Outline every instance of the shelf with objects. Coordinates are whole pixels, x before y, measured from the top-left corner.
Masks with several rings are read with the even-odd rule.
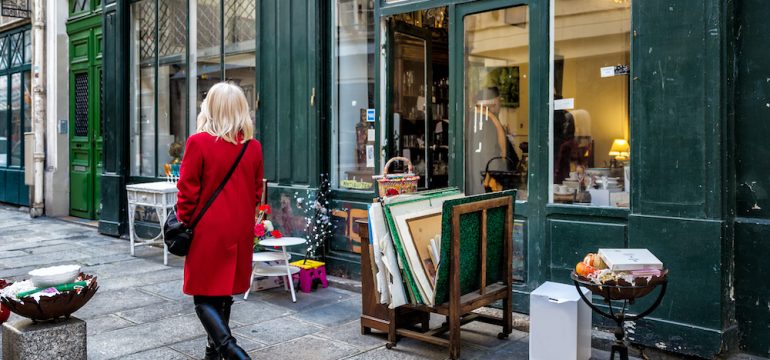
[[[416,175],[421,177],[418,189],[436,189],[448,186],[448,170],[449,149],[448,145],[449,119],[449,68],[448,33],[446,29],[428,26],[417,26],[399,19],[394,19],[395,24],[390,35],[393,41],[392,105],[392,121],[394,154],[409,159],[414,166]]]

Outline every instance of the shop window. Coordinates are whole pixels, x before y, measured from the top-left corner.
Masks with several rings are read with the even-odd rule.
[[[31,106],[30,84],[30,65],[24,54],[31,50],[24,44],[28,44],[29,31],[18,31],[0,37],[0,167],[23,167],[23,133],[31,130],[30,112]]]
[[[528,144],[529,116],[528,100],[529,40],[528,6],[518,6],[466,16],[464,20],[464,80],[465,181],[466,193],[473,194],[518,188],[517,200],[526,200],[528,196],[527,178],[528,170]]]
[[[256,25],[256,2],[251,0],[141,0],[131,4],[131,124],[130,128],[131,176],[162,177],[182,158],[187,135],[195,132],[200,105],[211,86],[225,79],[241,86],[253,107],[256,102],[255,89],[256,73],[255,65]],[[252,119],[255,109],[251,108]]]
[[[131,11],[132,15],[131,30],[132,42],[131,67],[132,75],[131,92],[132,96],[131,117],[131,176],[155,177],[166,175],[167,164],[173,164],[180,160],[187,134],[188,114],[187,100],[188,96],[187,76],[187,2],[180,0],[159,1],[151,0],[143,0],[132,4]]]
[[[551,202],[595,206],[628,207],[630,190],[629,147],[630,1],[616,2],[609,1],[601,2],[585,0],[555,0],[553,59],[551,69],[553,78],[551,139],[552,183]]]
[[[374,158],[379,153],[375,150],[374,101],[374,37],[373,2],[366,0],[336,0],[333,11],[332,73],[332,136],[331,140],[332,154],[332,186],[345,189],[370,190],[373,185],[372,178],[374,167]]]
[[[131,92],[132,98],[130,132],[131,158],[131,175],[151,177],[155,177],[155,131],[156,127],[155,114],[155,98],[156,90],[155,67],[157,63],[156,58],[156,30],[157,20],[154,0],[143,0],[132,4],[131,12],[132,17],[131,26],[132,45],[131,67],[132,75]]]
[[[249,111],[252,121],[255,122],[256,114],[256,88],[255,84],[256,78],[256,10],[257,2],[250,0],[238,0],[234,1],[225,1],[224,6],[224,43],[225,63],[224,67],[225,79],[238,85],[242,88],[250,106]]]
[[[187,5],[185,0],[164,0],[158,2],[158,52],[159,56],[157,77],[158,81],[157,90],[158,98],[157,107],[157,149],[158,155],[157,172],[158,176],[165,176],[166,164],[173,164],[181,160],[181,152],[186,141],[188,131],[187,126],[188,113],[187,100],[188,91],[187,86],[187,74],[188,70],[186,54],[187,44]]]
[[[0,78],[0,167],[6,167],[8,164],[8,154],[10,147],[8,126],[7,122],[8,110],[8,76],[3,74]]]
[[[451,120],[449,116],[449,27],[447,6],[394,15],[389,20],[392,43],[390,54],[392,58],[392,74],[388,79],[392,101],[389,106],[392,113],[389,119],[392,131],[389,135],[393,155],[409,159],[413,166],[415,174],[420,177],[417,189],[433,189],[447,187],[449,183],[450,166],[449,135]],[[398,172],[407,172],[407,168],[395,166],[388,170]]]

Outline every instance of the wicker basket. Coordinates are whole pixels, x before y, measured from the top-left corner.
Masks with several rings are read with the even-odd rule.
[[[373,177],[378,183],[379,196],[384,197],[415,192],[420,178],[419,176],[414,175],[414,169],[410,160],[403,157],[393,157],[383,166],[383,174],[378,176]],[[394,161],[402,161],[407,165],[408,169],[407,173],[397,174],[388,174],[388,169]]]

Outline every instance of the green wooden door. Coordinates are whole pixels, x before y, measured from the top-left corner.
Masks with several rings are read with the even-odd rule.
[[[69,76],[70,92],[69,132],[70,138],[70,215],[92,219],[98,218],[100,211],[100,175],[102,171],[102,127],[101,104],[102,70],[101,61],[102,35],[100,17],[91,17],[68,24],[70,40],[70,72]]]

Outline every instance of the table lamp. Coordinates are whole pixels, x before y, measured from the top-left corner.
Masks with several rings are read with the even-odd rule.
[[[615,160],[621,161],[628,160],[630,147],[628,143],[625,139],[615,139],[611,147],[610,151],[608,155],[614,156]]]
[[[625,139],[615,139],[612,145],[608,155],[612,156],[610,163],[610,168],[617,168],[621,167],[624,161],[628,159],[630,147],[628,143]]]

